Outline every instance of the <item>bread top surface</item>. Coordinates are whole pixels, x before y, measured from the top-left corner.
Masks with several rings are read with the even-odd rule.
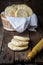
[[[15,44],[9,43],[8,42],[8,46],[11,50],[18,51],[24,50],[28,48],[28,46],[21,47],[17,46],[13,45]]]
[[[28,17],[28,14],[26,10],[21,8],[17,10],[15,14],[15,17]]]
[[[33,12],[31,8],[24,4],[16,5],[14,4],[5,8],[5,15],[13,17],[27,17],[31,16]],[[19,13],[19,14],[18,15],[18,13]]]
[[[13,6],[9,6],[5,8],[5,15],[14,17],[15,16],[16,8],[12,7]]]

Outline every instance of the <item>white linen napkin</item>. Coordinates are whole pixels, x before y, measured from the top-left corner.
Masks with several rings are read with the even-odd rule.
[[[35,13],[33,13],[33,16],[32,14],[30,21],[31,19],[30,24],[29,26],[28,24],[28,30],[32,31],[36,31],[35,28],[37,28],[38,24],[36,23],[38,23],[38,19]]]
[[[10,23],[16,31],[20,33],[27,29],[28,26],[30,21],[30,16],[29,18],[29,22],[27,22],[25,18],[18,17],[20,18],[10,17],[6,16],[6,18]]]
[[[12,17],[6,16],[6,18],[10,23],[13,27],[14,29],[15,30],[20,33],[24,32],[27,28],[28,30],[33,31],[37,31],[34,29],[38,27],[37,26],[38,19],[35,13],[33,13],[32,16],[26,18],[22,17]]]

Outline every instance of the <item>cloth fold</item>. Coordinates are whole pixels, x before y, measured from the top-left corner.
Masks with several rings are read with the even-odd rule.
[[[21,33],[25,31],[27,29],[30,31],[36,31],[35,28],[37,28],[38,24],[37,25],[38,19],[35,13],[33,13],[32,16],[26,18],[22,17],[12,17],[6,16],[6,18],[10,23],[14,29],[15,30],[20,33]]]

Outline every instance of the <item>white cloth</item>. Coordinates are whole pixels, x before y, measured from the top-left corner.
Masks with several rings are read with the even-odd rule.
[[[33,15],[29,17],[26,18],[22,17],[17,17],[19,18],[15,17],[12,17],[6,16],[6,18],[10,23],[17,32],[21,33],[24,32],[28,27],[28,30],[33,31],[37,31],[34,29],[38,27],[37,26],[38,19],[35,13],[33,13]]]
[[[33,15],[31,17],[30,21],[30,25],[28,25],[28,30],[32,31],[36,31],[35,28],[37,28],[38,24],[36,23],[38,23],[38,19],[35,13],[33,13]]]

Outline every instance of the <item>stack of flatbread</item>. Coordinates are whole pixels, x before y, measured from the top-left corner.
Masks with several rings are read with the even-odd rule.
[[[25,4],[15,5],[14,4],[5,8],[5,15],[13,17],[28,17],[32,15],[33,13],[32,9],[26,5]]]
[[[17,51],[24,50],[28,48],[28,46],[30,38],[28,37],[15,36],[14,36],[12,40],[10,40],[12,41],[8,43],[8,47],[12,50]]]

